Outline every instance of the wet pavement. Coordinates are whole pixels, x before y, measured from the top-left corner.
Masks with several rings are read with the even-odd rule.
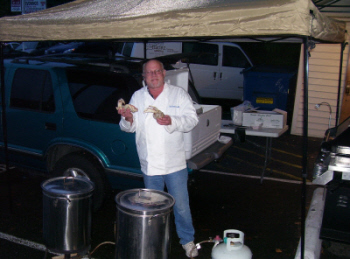
[[[272,145],[272,162],[268,166],[263,183],[259,182],[264,160],[264,138],[247,136],[244,143],[237,140],[220,161],[212,163],[201,170],[190,175],[189,187],[190,199],[194,225],[196,230],[195,243],[203,242],[197,258],[210,259],[213,243],[205,242],[219,234],[221,238],[225,229],[237,229],[245,232],[245,243],[252,251],[254,259],[285,259],[294,258],[301,232],[301,193],[302,189],[301,178],[302,138],[286,133],[278,139],[274,139]],[[21,258],[44,258],[42,224],[42,194],[40,184],[47,179],[43,176],[30,174],[17,170],[13,170],[9,180],[4,173],[0,173],[0,258],[16,259]],[[115,258],[114,231],[114,226],[116,219],[116,205],[114,198],[121,190],[114,190],[98,212],[92,212],[91,237],[91,257],[103,259]],[[321,258],[326,259],[350,258],[350,250],[347,245],[326,241],[324,245]],[[310,180],[313,162],[318,152],[321,139],[310,138],[308,144],[309,148],[308,163],[308,180]],[[176,259],[187,258],[174,231],[172,231],[170,259]],[[313,191],[317,188],[308,181],[306,199],[308,208],[312,197]],[[56,255],[49,253],[46,258],[51,258]],[[8,179],[11,183],[12,188],[8,189]]]

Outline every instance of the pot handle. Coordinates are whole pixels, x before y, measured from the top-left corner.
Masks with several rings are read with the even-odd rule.
[[[145,192],[149,193],[151,192],[147,190],[149,189],[139,189],[138,196],[138,198],[143,199],[150,200],[151,198],[150,197],[142,196],[141,192]]]
[[[160,216],[160,214],[157,214],[153,215],[153,216],[149,218],[148,223],[148,225],[151,225],[153,219],[159,216]]]
[[[73,176],[66,176],[68,177],[64,177],[63,181],[64,185],[75,183],[74,182],[75,177]],[[66,179],[70,179],[73,181],[69,182],[67,181],[66,183]]]
[[[71,199],[70,199],[67,197],[56,197],[54,201],[53,202],[54,207],[57,207],[59,199],[60,200],[64,200],[68,201],[69,205],[71,203]]]

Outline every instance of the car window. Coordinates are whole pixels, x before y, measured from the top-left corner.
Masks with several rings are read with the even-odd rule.
[[[223,64],[221,65],[228,67],[234,67],[245,68],[250,67],[250,63],[239,48],[230,46],[224,46],[223,49]]]
[[[134,44],[133,42],[127,42],[129,43],[125,43],[123,51],[123,56],[128,57],[132,56],[131,55]]]
[[[117,53],[121,53],[122,49],[123,49],[124,43],[122,42],[116,42],[114,43],[115,45],[115,52]]]
[[[183,42],[183,53],[190,53],[192,54],[197,53],[196,57],[191,57],[190,59],[190,63],[206,65],[210,65],[217,66],[218,64],[218,45],[214,44],[203,43],[193,42]]]
[[[35,49],[37,47],[38,43],[39,42],[24,42],[20,44],[16,49],[16,50],[20,51],[28,49]]]
[[[139,85],[133,77],[126,75],[113,73],[109,73],[97,71],[73,69],[68,69],[67,72],[69,87],[75,110],[79,117],[86,119],[101,121],[112,123],[119,123],[120,117],[116,109],[119,98],[123,98],[128,103],[133,92],[139,89]]]
[[[16,70],[12,85],[10,101],[10,107],[17,108],[28,109],[37,111],[42,112],[52,112],[55,110],[55,106],[52,83],[50,72],[45,70],[28,69],[20,68]]]

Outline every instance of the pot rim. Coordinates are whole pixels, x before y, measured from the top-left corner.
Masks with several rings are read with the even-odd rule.
[[[167,212],[171,212],[173,207],[175,203],[175,199],[168,193],[162,191],[151,189],[140,188],[138,189],[132,189],[121,192],[120,193],[116,195],[115,200],[118,209],[121,210],[126,211],[126,212],[138,215],[150,215],[163,213]],[[141,192],[154,193],[160,194],[166,197],[170,202],[163,207],[161,208],[146,208],[143,210],[140,205],[138,208],[130,207],[126,205],[121,203],[121,198],[125,195],[133,193],[137,194],[138,193],[140,194]]]
[[[87,197],[91,196],[95,188],[94,183],[89,180],[82,177],[74,177],[70,176],[68,177],[64,176],[62,177],[57,177],[51,178],[41,183],[43,194],[47,195],[53,198],[60,197],[68,197],[72,198]]]

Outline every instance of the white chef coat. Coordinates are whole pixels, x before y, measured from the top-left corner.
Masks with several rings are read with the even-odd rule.
[[[138,112],[133,113],[133,122],[132,124],[123,117],[119,123],[121,130],[128,132],[136,132],[136,142],[142,173],[149,175],[163,175],[175,172],[186,168],[186,163],[183,133],[191,131],[198,124],[198,117],[192,101],[188,93],[182,88],[165,83],[162,93],[155,100],[150,94],[146,86],[134,93],[130,101],[131,104],[138,108]],[[153,113],[144,113],[144,110],[150,105],[155,106],[165,114],[171,117],[172,124],[167,126],[159,125],[153,117]]]

